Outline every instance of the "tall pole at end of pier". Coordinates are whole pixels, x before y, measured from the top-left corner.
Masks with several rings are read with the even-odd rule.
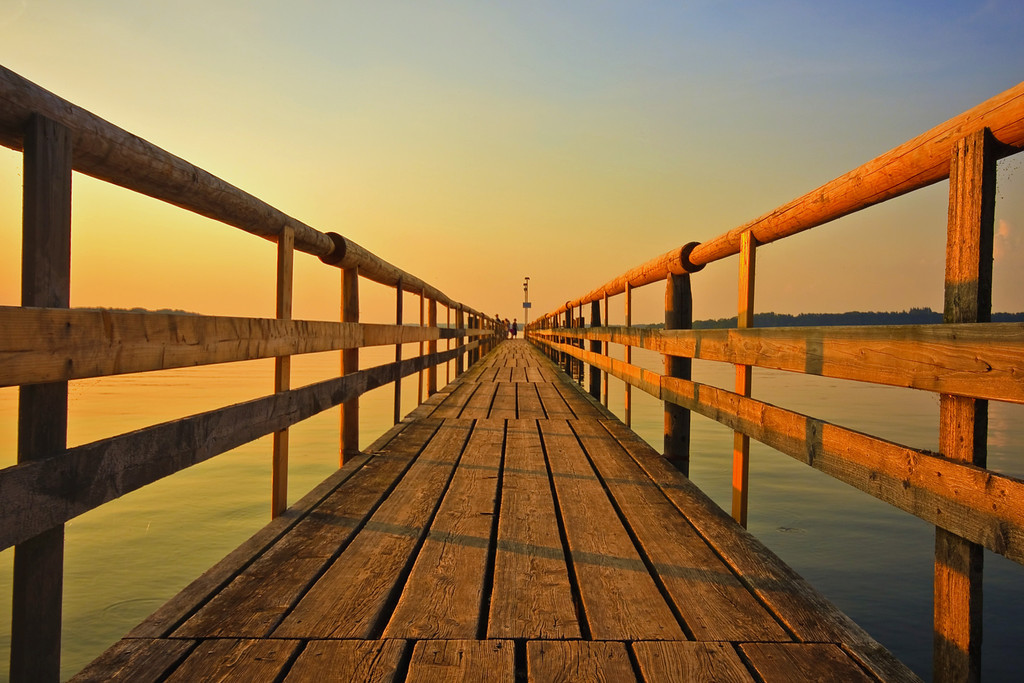
[[[523,305],[524,311],[524,325],[523,323],[524,331],[529,322],[529,313],[531,306],[529,299],[529,284],[530,276],[525,276],[523,286],[524,294],[524,301]]]

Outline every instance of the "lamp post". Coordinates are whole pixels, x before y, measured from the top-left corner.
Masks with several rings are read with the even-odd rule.
[[[530,279],[527,275],[524,280],[523,288],[524,292],[524,301],[523,305],[524,311],[524,331],[529,321],[529,311],[531,307],[529,299],[529,281]]]

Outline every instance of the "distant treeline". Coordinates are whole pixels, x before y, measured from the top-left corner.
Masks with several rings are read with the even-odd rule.
[[[804,313],[796,315],[773,313],[754,313],[754,327],[825,326],[854,325],[892,325],[935,324],[943,322],[943,314],[928,308],[912,308],[908,311],[890,312],[863,312],[857,311],[841,313]],[[729,318],[694,321],[693,329],[710,329],[733,328],[737,327],[737,316]],[[1024,322],[1024,313],[992,313],[992,322]]]

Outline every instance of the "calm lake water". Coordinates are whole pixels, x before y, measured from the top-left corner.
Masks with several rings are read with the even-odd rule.
[[[268,436],[147,487],[71,521],[66,531],[63,674],[69,677],[269,520],[270,441]],[[926,679],[930,677],[933,527],[756,442],[752,442],[749,529],[883,644]],[[69,444],[75,445],[266,394],[272,389],[272,360],[71,382]],[[937,450],[938,399],[927,393],[755,370],[753,388],[757,398],[910,446]],[[984,657],[986,681],[1020,680],[1022,671],[1016,651],[1024,640],[1024,567],[986,552]],[[339,412],[335,408],[292,428],[289,500],[293,503],[337,468]],[[732,432],[709,419],[693,416],[691,478],[720,505],[729,509]],[[1024,409],[994,402],[990,408],[989,462],[991,468],[1020,477],[1024,471]],[[361,434],[364,447],[391,426],[393,392],[384,387],[363,397]],[[662,407],[655,399],[633,389],[633,428],[660,451],[662,434]],[[0,389],[0,467],[14,463],[16,443],[16,388]],[[337,373],[338,353],[293,358],[293,387],[324,379]],[[0,658],[8,659],[12,550],[0,553]],[[696,362],[694,379],[730,389],[735,379],[731,366]],[[365,367],[394,360],[394,348],[363,350],[360,363]],[[415,407],[416,377],[403,383],[403,414]],[[661,356],[634,349],[634,362],[660,370]],[[623,387],[612,379],[610,408],[621,417]]]

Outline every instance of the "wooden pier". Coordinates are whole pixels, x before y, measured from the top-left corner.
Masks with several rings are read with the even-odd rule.
[[[809,586],[526,341],[505,341],[462,377],[438,393],[310,496],[193,584],[77,676],[75,680],[192,680],[499,681],[828,680],[859,681],[915,679],[909,671]]]
[[[323,232],[0,67],[0,144],[23,152],[22,306],[0,306],[0,386],[19,386],[18,463],[0,471],[0,548],[14,547],[10,680],[60,680],[65,525],[77,516],[169,475],[272,434],[270,523],[78,674],[77,680],[611,680],[869,681],[916,680],[916,676],[746,532],[749,442],[752,438],[935,526],[934,680],[977,681],[981,675],[983,550],[1024,565],[1024,480],[987,467],[987,402],[1024,403],[1024,324],[991,322],[996,161],[1024,150],[1024,82],[797,199],[711,240],[684,244],[623,273],[532,321],[521,340],[503,341],[504,324],[334,232]],[[275,319],[70,308],[72,171],[84,173],[272,241],[277,246]],[[950,183],[943,325],[753,329],[756,253],[763,246],[945,179]],[[274,357],[273,394],[69,448],[67,441],[68,381]],[[751,390],[751,367],[935,392],[940,453],[900,444],[759,400]],[[335,405],[341,408],[339,471],[288,508],[289,428]],[[734,431],[732,516],[724,513],[687,479],[691,413],[717,420]],[[708,263],[739,254],[737,328],[693,330],[691,278]],[[292,320],[294,253],[311,254],[340,273],[341,320]],[[385,385],[394,387],[394,427],[361,452],[359,396]],[[633,388],[664,403],[666,440],[660,454],[629,430]],[[360,322],[359,282],[367,280],[395,290],[395,324]],[[291,356],[340,351],[340,375],[293,389]],[[665,285],[664,327],[632,324],[633,289]],[[736,366],[735,392],[691,381],[693,359]],[[394,346],[395,362],[360,368],[360,348]],[[607,410],[610,377],[625,382],[623,423]],[[664,355],[664,373],[632,364],[633,346]],[[402,379],[418,373],[416,409],[402,420]],[[622,296],[624,325],[610,325],[609,299]],[[418,299],[418,325],[404,312]]]

